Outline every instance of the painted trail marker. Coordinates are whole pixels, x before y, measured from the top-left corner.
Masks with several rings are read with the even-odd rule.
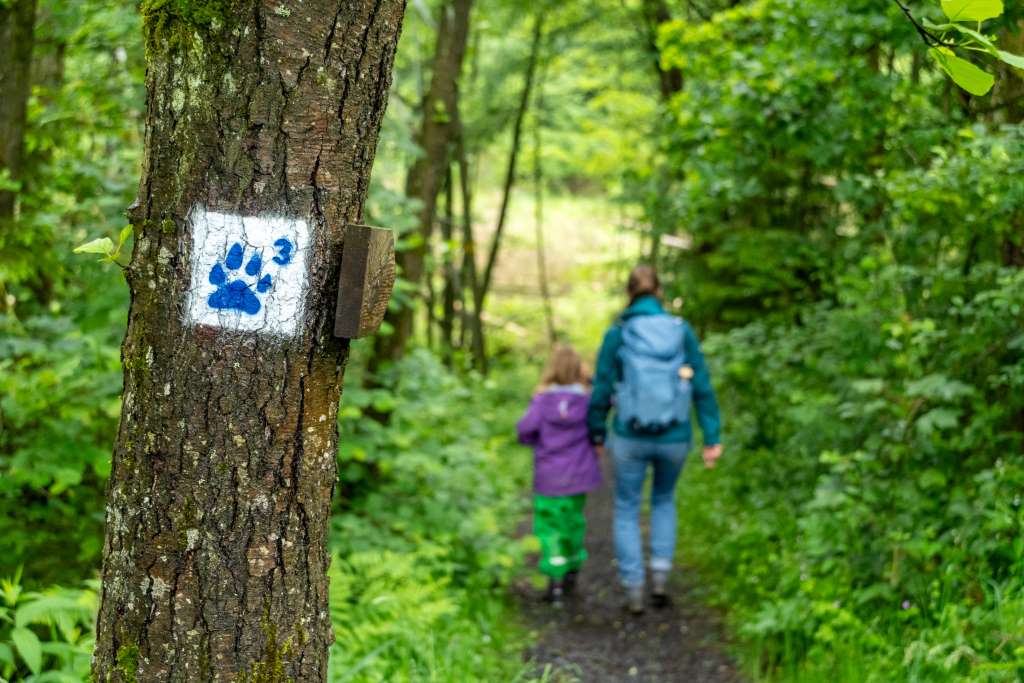
[[[245,216],[209,211],[204,207],[194,207],[190,217],[193,247],[191,283],[186,315],[188,323],[212,326],[226,329],[292,336],[298,332],[302,321],[307,287],[307,256],[310,240],[307,222],[302,219],[265,216]]]

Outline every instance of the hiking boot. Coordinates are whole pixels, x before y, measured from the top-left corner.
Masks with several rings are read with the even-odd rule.
[[[626,592],[627,608],[633,615],[639,615],[643,613],[645,609],[644,598],[644,589],[642,585],[640,586],[626,586]]]
[[[565,594],[565,586],[562,579],[550,579],[548,585],[544,600],[553,606],[558,608],[562,607]]]
[[[574,571],[567,572],[563,580],[563,585],[564,593],[567,595],[574,593],[576,589],[578,581],[578,570],[572,570]]]
[[[656,608],[663,608],[669,606],[668,589],[668,572],[662,571],[654,571],[652,574],[652,606]]]

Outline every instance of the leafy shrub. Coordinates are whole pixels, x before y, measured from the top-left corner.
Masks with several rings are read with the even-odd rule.
[[[512,680],[524,670],[519,654],[523,632],[512,617],[513,607],[507,603],[506,583],[522,562],[524,544],[511,536],[524,513],[523,492],[530,469],[526,452],[511,446],[517,406],[526,386],[514,372],[486,381],[475,376],[463,381],[443,368],[436,358],[420,350],[397,367],[394,387],[369,392],[355,387],[346,392],[340,420],[343,435],[338,459],[345,496],[336,496],[336,512],[332,519],[334,556],[331,568],[331,612],[337,640],[331,651],[330,676],[331,681],[430,681]],[[14,579],[0,583],[0,676],[14,681],[87,681],[97,586],[77,591],[57,587],[29,594],[21,590],[19,570]],[[388,429],[362,417],[362,409],[375,403],[393,411]],[[77,400],[61,394],[54,397],[75,406]]]
[[[33,580],[45,582],[64,580],[68,576],[81,575],[98,564],[102,537],[103,484],[109,474],[111,441],[116,430],[120,404],[121,369],[117,346],[105,337],[86,334],[67,317],[37,317],[21,322],[12,317],[0,318],[0,572],[11,573],[17,564],[25,564]]]
[[[429,543],[418,552],[364,551],[344,559],[336,557],[331,566],[331,603],[336,642],[331,651],[330,680],[335,683],[343,681],[443,681],[512,680],[523,667],[519,654],[520,630],[509,622],[509,608],[499,591],[470,590],[437,573],[436,562],[446,554],[446,549]]]
[[[21,584],[21,569],[10,578],[0,581],[0,679],[29,683],[56,682],[77,683],[88,679],[93,642],[93,624],[97,603],[98,586],[94,583],[83,589],[51,588],[41,592],[25,592]]]
[[[727,434],[731,454],[715,472],[688,471],[681,508],[689,557],[710,572],[717,598],[730,606],[737,632],[751,644],[754,670],[790,680],[820,680],[840,674],[850,681],[1017,681],[1024,672],[1024,515],[1021,508],[1024,465],[1018,459],[1024,445],[1023,272],[977,267],[966,279],[960,269],[900,267],[883,253],[851,272],[839,305],[808,309],[800,326],[751,325],[708,340],[729,422]],[[908,300],[905,291],[927,293]]]
[[[134,198],[141,149],[144,63],[138,12],[131,3],[85,1],[73,3],[40,1],[33,59],[42,68],[28,105],[22,184],[16,216],[0,232],[0,575],[9,575],[21,564],[31,586],[78,580],[98,565],[102,538],[103,493],[118,416],[121,375],[118,346],[124,330],[128,293],[120,273],[70,253],[72,246],[92,235],[116,235],[124,223],[124,209]]]
[[[521,634],[511,618],[504,587],[522,561],[525,545],[511,536],[525,512],[522,495],[531,467],[523,450],[512,446],[514,422],[527,385],[521,376],[509,371],[487,380],[472,375],[463,380],[445,370],[437,358],[420,349],[398,364],[384,389],[346,389],[340,419],[342,436],[339,457],[343,495],[335,499],[338,512],[332,519],[334,546],[342,559],[332,565],[332,614],[338,640],[332,651],[332,681],[422,680],[510,680],[522,669],[516,645]],[[369,409],[390,414],[387,427],[364,417]]]

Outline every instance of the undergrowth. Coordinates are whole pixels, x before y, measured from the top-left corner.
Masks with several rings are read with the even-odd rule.
[[[472,376],[461,380],[443,368],[435,356],[420,350],[403,360],[384,389],[347,391],[341,414],[340,482],[344,493],[336,498],[337,511],[332,520],[333,546],[341,558],[332,563],[331,601],[336,634],[331,663],[333,681],[511,681],[523,673],[521,653],[526,634],[518,625],[507,597],[507,582],[522,564],[524,544],[511,536],[525,512],[522,494],[531,470],[527,452],[513,446],[515,411],[506,409],[526,393],[523,376],[506,370],[487,380]],[[391,416],[386,427],[363,416],[369,409]]]
[[[522,495],[530,470],[527,452],[512,446],[515,412],[504,409],[526,391],[516,372],[500,372],[492,379],[456,377],[427,352],[416,352],[402,362],[385,388],[363,391],[351,377],[340,416],[339,483],[332,520],[331,613],[336,640],[331,649],[329,680],[333,683],[396,681],[527,681],[521,653],[527,638],[508,599],[507,583],[522,562],[525,544],[512,536],[524,512]],[[10,681],[88,681],[98,586],[93,580],[77,589],[54,587],[36,591],[25,590],[20,570],[0,584],[0,679]],[[363,412],[372,407],[391,416],[388,426],[369,420]]]
[[[793,682],[916,683],[1018,681],[1024,679],[1024,527],[1021,418],[1024,414],[1024,339],[1020,328],[1024,282],[1021,272],[984,268],[967,277],[958,269],[924,275],[912,268],[896,266],[881,256],[852,273],[841,301],[807,310],[800,326],[753,324],[707,340],[724,406],[726,456],[715,471],[689,467],[681,488],[681,537],[687,561],[699,567],[715,601],[726,608],[748,669],[759,679]],[[931,297],[908,299],[906,292],[923,281]]]

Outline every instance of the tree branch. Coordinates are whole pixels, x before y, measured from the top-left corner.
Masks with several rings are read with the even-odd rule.
[[[951,43],[944,40],[929,31],[915,19],[910,10],[901,0],[893,0],[911,23],[924,42],[929,47],[944,47],[953,48],[958,46],[954,43]]]

